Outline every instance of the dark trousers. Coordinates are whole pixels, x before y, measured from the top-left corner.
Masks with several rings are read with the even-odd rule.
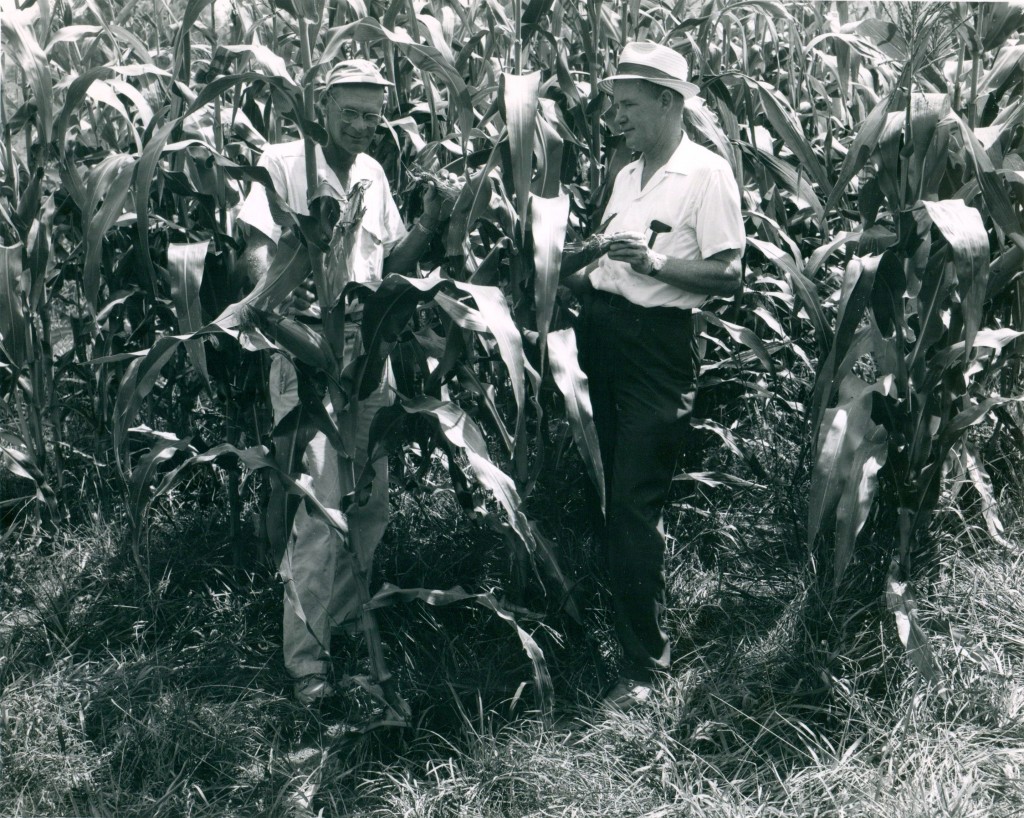
[[[596,527],[598,543],[605,553],[615,607],[616,628],[624,658],[623,675],[638,679],[650,678],[652,671],[669,669],[671,647],[659,621],[665,591],[663,511],[692,409],[699,366],[696,336],[690,311],[673,308],[640,308],[615,295],[592,291],[585,299],[580,331],[581,364],[587,375],[605,474],[607,515]]]

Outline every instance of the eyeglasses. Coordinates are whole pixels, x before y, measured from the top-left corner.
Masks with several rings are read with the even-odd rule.
[[[382,113],[363,112],[347,107],[339,107],[332,101],[328,103],[328,107],[333,108],[342,123],[347,125],[351,125],[361,121],[365,125],[375,127],[379,125],[383,119]]]

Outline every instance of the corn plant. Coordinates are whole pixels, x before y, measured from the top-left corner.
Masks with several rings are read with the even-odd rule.
[[[876,103],[849,150],[829,200],[829,210],[846,195],[847,185],[859,174],[855,201],[861,223],[841,240],[857,244],[843,271],[835,329],[818,371],[811,410],[816,452],[808,524],[809,543],[828,530],[832,551],[821,567],[837,592],[853,563],[871,560],[884,567],[886,597],[915,666],[931,681],[939,681],[924,634],[916,617],[911,581],[914,557],[922,555],[929,520],[940,501],[943,472],[954,450],[986,501],[990,499],[984,467],[966,433],[1002,403],[1017,398],[993,390],[996,373],[1015,363],[1014,347],[1022,334],[999,307],[1008,290],[1017,291],[1023,238],[1020,201],[1005,183],[1005,169],[1019,161],[1019,126],[1023,102],[1020,76],[1006,71],[1004,58],[966,68],[963,53],[985,35],[1020,60],[1020,46],[999,39],[1011,37],[1022,21],[993,6],[940,8],[906,5],[885,29],[898,78]],[[937,66],[951,69],[947,85]],[[880,552],[864,547],[872,539]]]

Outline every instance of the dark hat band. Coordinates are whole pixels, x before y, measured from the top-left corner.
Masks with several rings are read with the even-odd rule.
[[[681,78],[664,71],[646,65],[624,62],[617,65],[617,73],[622,74],[632,74],[653,79],[680,81]]]

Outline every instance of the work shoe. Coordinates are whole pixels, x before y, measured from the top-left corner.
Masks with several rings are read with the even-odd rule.
[[[297,702],[304,706],[319,704],[336,693],[335,689],[322,674],[310,674],[295,681],[293,692],[294,697]]]
[[[614,711],[625,713],[639,706],[649,703],[653,697],[654,693],[653,689],[649,683],[624,677],[620,677],[617,682],[602,700],[603,706]]]

